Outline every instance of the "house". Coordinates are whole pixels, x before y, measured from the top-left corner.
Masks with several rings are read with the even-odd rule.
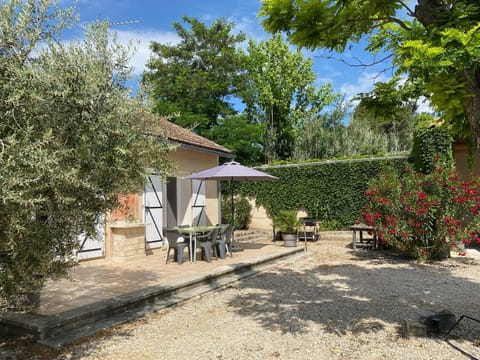
[[[167,138],[178,146],[168,155],[177,165],[176,173],[163,181],[161,174],[150,176],[143,192],[138,194],[128,194],[119,198],[122,206],[109,214],[99,222],[99,234],[97,238],[80,236],[79,240],[81,247],[77,255],[80,260],[104,257],[122,258],[134,256],[143,256],[163,246],[162,228],[166,226],[174,226],[182,224],[213,225],[220,222],[221,200],[218,183],[213,181],[204,182],[197,180],[185,180],[184,176],[219,165],[219,158],[234,158],[232,152],[220,145],[166,120],[162,119],[158,125]]]
[[[470,181],[472,175],[479,176],[480,174],[480,159],[475,157],[471,159],[472,155],[467,143],[460,139],[456,139],[453,146],[453,152],[457,171],[458,171],[462,180],[466,181]]]

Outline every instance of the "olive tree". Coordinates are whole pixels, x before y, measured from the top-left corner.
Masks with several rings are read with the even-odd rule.
[[[72,8],[60,9],[55,2],[36,0],[11,0],[0,2],[0,277],[0,297],[15,303],[23,293],[39,293],[46,279],[66,275],[75,263],[72,253],[78,246],[77,236],[83,232],[94,234],[99,217],[116,205],[119,194],[140,189],[144,184],[147,168],[167,171],[170,166],[166,156],[169,147],[165,141],[151,135],[155,125],[155,119],[140,100],[131,98],[124,84],[129,75],[128,63],[131,49],[120,46],[111,37],[107,23],[96,23],[87,27],[82,41],[61,42],[63,29],[76,21]]]

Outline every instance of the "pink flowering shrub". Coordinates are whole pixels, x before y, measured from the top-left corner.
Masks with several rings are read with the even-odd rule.
[[[456,247],[457,243],[462,242],[466,244],[473,242],[480,242],[480,204],[479,181],[476,177],[470,182],[462,182],[455,170],[443,168],[441,162],[437,160],[435,169],[430,174],[426,175],[413,171],[411,167],[406,167],[400,175],[393,169],[386,169],[376,178],[371,181],[369,188],[365,193],[368,199],[367,204],[361,214],[366,224],[375,227],[380,241],[394,247],[408,255],[420,259],[439,259],[449,254],[450,249]]]

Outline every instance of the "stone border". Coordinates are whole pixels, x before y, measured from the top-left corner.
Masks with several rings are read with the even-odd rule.
[[[219,267],[212,272],[173,281],[162,285],[152,286],[57,314],[48,316],[25,313],[3,313],[0,317],[0,335],[9,336],[28,336],[33,340],[50,347],[58,349],[81,338],[88,336],[107,328],[132,320],[149,312],[173,305],[197,295],[214,290],[229,283],[254,275],[268,267],[294,256],[301,256],[305,254],[302,246],[274,254],[269,254],[236,264]]]

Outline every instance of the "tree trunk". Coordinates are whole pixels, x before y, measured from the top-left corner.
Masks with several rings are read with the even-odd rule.
[[[445,10],[449,10],[445,6],[444,1],[440,0],[418,0],[418,5],[415,6],[415,16],[420,23],[426,27],[436,22],[439,17],[440,13],[444,12]]]
[[[480,158],[480,74],[469,69],[465,70],[466,83],[465,87],[467,95],[464,102],[465,112],[471,132],[474,158]]]
[[[464,109],[471,133],[472,139],[474,158],[480,158],[480,74],[471,67],[464,70],[463,74],[466,82],[465,85],[466,95],[464,101]],[[435,23],[436,26],[440,26],[442,21],[448,21],[449,17],[444,15],[453,9],[447,5],[448,2],[441,0],[418,0],[418,3],[415,7],[415,16],[420,23],[426,28]]]

